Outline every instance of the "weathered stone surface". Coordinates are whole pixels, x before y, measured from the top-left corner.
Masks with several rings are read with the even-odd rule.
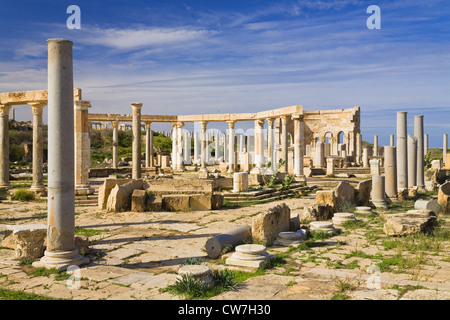
[[[190,208],[189,204],[190,200],[189,195],[163,195],[162,198],[162,206],[164,210],[171,211],[186,211],[190,210]]]
[[[148,195],[146,191],[145,190],[135,189],[132,194],[131,201],[131,211],[136,212],[144,212],[146,211],[147,199]]]
[[[85,236],[75,236],[75,246],[78,250],[81,255],[86,255],[90,253],[90,245],[89,238]]]
[[[211,196],[207,194],[196,194],[192,195],[189,195],[189,205],[191,210],[198,211],[210,210],[212,209],[212,205]]]
[[[118,212],[125,211],[129,210],[130,206],[131,199],[131,195],[128,189],[120,185],[116,185],[111,191],[109,195],[106,207],[107,212]]]
[[[162,196],[159,196],[149,195],[147,199],[147,206],[146,206],[148,211],[157,211],[155,212],[161,211],[163,210],[162,201]]]
[[[322,204],[329,205],[333,207],[335,207],[337,202],[336,196],[334,191],[332,190],[320,190],[316,192],[316,201],[318,204]]]
[[[235,248],[237,250],[230,257],[226,259],[226,264],[229,265],[245,267],[256,268],[262,267],[272,256],[266,252],[266,247],[262,245],[256,244],[243,244],[245,245],[240,245]]]
[[[15,257],[19,258],[36,259],[41,258],[44,254],[46,235],[47,237],[47,225],[41,224],[31,224],[27,225],[7,225],[6,228],[5,237],[1,243],[1,246],[15,250]]]
[[[367,180],[359,182],[356,188],[355,192],[356,200],[356,204],[362,206],[369,206],[370,202],[370,198],[372,186],[372,180],[370,179],[371,180]]]
[[[99,188],[98,195],[98,204],[100,209],[106,209],[106,207],[109,195],[112,189],[118,184],[118,185],[122,185],[127,183],[130,182],[130,179],[105,179],[105,181],[101,187]]]
[[[416,200],[414,204],[414,208],[418,210],[430,210],[434,212],[434,213],[438,213],[438,212],[440,208],[438,202],[435,200]]]
[[[207,253],[210,258],[215,259],[219,257],[224,251],[228,247],[234,247],[238,245],[242,244],[246,241],[250,240],[252,236],[251,227],[247,225],[243,225],[232,229],[210,238],[206,241],[205,245],[205,249]]]
[[[438,195],[438,201],[437,199],[438,204],[442,206],[445,213],[449,213],[450,211],[450,181],[448,181],[440,186],[439,188]]]
[[[224,196],[219,194],[213,194],[211,198],[211,207],[213,210],[216,209],[220,209],[223,205],[224,200]]]
[[[335,212],[336,212],[334,207],[328,204],[315,204],[311,206],[305,206],[303,212],[301,212],[299,216],[301,221],[316,221],[327,220],[331,219],[334,213]]]
[[[408,212],[388,215],[382,215],[383,218],[387,219],[384,225],[383,230],[385,234],[390,235],[397,236],[401,236],[418,233],[420,232],[424,232],[433,228],[437,220],[437,217],[435,213],[429,210],[409,210]]]
[[[348,183],[349,182],[341,181],[338,185],[334,190],[337,203],[339,207],[343,204],[346,203],[354,203],[355,201],[355,188]]]
[[[284,203],[271,208],[266,212],[260,214],[252,219],[252,232],[253,242],[258,243],[271,244],[277,238],[279,233],[285,231],[289,231],[290,223],[290,208]]]

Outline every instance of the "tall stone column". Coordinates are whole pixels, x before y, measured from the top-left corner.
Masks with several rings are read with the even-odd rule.
[[[229,129],[229,132],[228,137],[229,135],[228,144],[228,155],[229,153],[228,162],[229,166],[228,167],[228,173],[234,173],[235,171],[235,151],[234,153],[235,145],[235,135],[234,133],[235,121],[227,121]]]
[[[392,146],[384,146],[384,157],[385,179],[385,190],[386,194],[389,199],[394,200],[398,199],[397,186],[397,171],[396,164],[397,166],[396,155],[396,147]]]
[[[267,141],[267,155],[268,161],[271,164],[268,173],[272,173],[274,168],[274,159],[273,155],[274,151],[274,134],[273,129],[274,119],[270,118],[269,118],[267,119],[266,119],[268,124]]]
[[[76,100],[74,108],[75,124],[75,194],[80,195],[84,195],[93,194],[95,190],[90,186],[89,179],[90,157],[90,141],[89,132],[88,111],[91,106],[89,101]]]
[[[133,116],[132,119],[132,130],[133,134],[132,153],[132,179],[141,179],[141,109],[143,105],[142,103],[131,103]]]
[[[408,187],[412,187],[417,185],[416,181],[417,177],[416,175],[417,171],[417,138],[410,134],[408,136],[408,158],[407,156],[408,164]]]
[[[416,179],[416,185],[419,187],[425,187],[424,174],[424,141],[423,118],[423,114],[418,116],[414,116],[414,135],[417,140],[417,160],[416,164],[417,168]]]
[[[191,163],[191,143],[190,136],[188,131],[184,131],[183,137],[184,141],[184,155],[183,153],[184,164],[186,164],[190,165]]]
[[[296,116],[293,118],[294,122],[294,174],[297,178],[304,179],[305,177],[303,173],[303,153],[302,149],[304,141],[304,124],[302,116]]]
[[[10,184],[9,175],[9,168],[10,170],[9,161],[9,112],[12,106],[8,105],[0,105],[0,153],[1,151],[0,158],[0,188],[7,188],[7,189],[11,188]]]
[[[182,129],[185,123],[179,122],[178,121],[176,129],[177,131],[177,146],[178,144],[177,151],[177,171],[182,171],[184,170],[183,155],[183,145],[182,141],[183,137],[183,131]]]
[[[448,147],[448,134],[443,134],[443,165],[447,166],[446,162],[445,164],[446,155]]]
[[[390,136],[390,146],[393,147],[395,146],[395,137],[392,133]]]
[[[378,156],[378,135],[374,135],[374,143],[373,156]]]
[[[194,164],[198,164],[199,162],[199,149],[198,132],[193,131],[194,141]]]
[[[208,171],[206,165],[206,152],[207,148],[206,133],[207,122],[206,121],[202,121],[200,122],[201,126],[201,170],[202,172],[206,172]]]
[[[112,139],[112,167],[116,169],[117,167],[118,169],[118,139],[119,121],[112,121],[113,134]]]
[[[255,168],[251,169],[251,173],[260,174],[262,171],[264,160],[263,129],[264,124],[264,120],[255,120]]]
[[[59,39],[52,39],[47,41],[48,45],[48,223],[46,251],[40,261],[33,263],[35,267],[55,268],[64,270],[73,265],[79,265],[89,262],[87,258],[82,258],[76,247],[74,234],[75,226],[74,157],[74,134],[73,130],[74,122],[73,66],[72,49],[73,43],[67,40]]]
[[[358,165],[361,165],[362,157],[362,137],[360,132],[357,132],[356,135],[356,158],[355,160]]]
[[[424,134],[424,155],[427,155],[428,154],[429,144],[429,138],[428,134]]]
[[[220,153],[219,134],[217,131],[214,135],[214,139],[215,153],[214,157],[215,161],[215,164],[219,164]]]
[[[407,112],[397,112],[397,189],[403,189],[408,187],[408,179],[407,148]]]
[[[280,158],[284,160],[284,165],[281,166],[280,171],[282,173],[287,173],[288,171],[288,142],[287,121],[287,116],[282,116],[280,117],[281,121],[281,131],[282,129],[281,136],[281,153]]]
[[[46,104],[47,103],[30,103],[29,105],[31,106],[33,115],[33,157],[32,161],[33,169],[33,181],[30,190],[36,193],[41,194],[45,194],[46,189],[43,182],[43,142],[44,142],[42,126],[43,126],[43,110]]]
[[[363,166],[364,168],[368,168],[369,166],[369,152],[368,148],[363,148],[362,159],[363,157]]]
[[[153,132],[151,129],[151,122],[145,122],[146,134],[146,155],[145,168],[149,168],[153,166]]]
[[[171,153],[172,170],[174,171],[176,170],[178,166],[177,161],[178,163],[178,136],[177,123],[172,123],[172,155]]]

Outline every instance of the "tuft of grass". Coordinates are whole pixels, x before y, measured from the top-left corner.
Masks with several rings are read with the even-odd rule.
[[[13,194],[11,199],[13,200],[25,202],[34,200],[35,198],[35,194],[31,191],[24,189],[20,189],[16,191]]]
[[[97,235],[102,233],[109,232],[109,230],[91,229],[83,228],[79,227],[75,227],[75,234],[77,235],[89,237]]]
[[[47,297],[48,296],[43,296],[32,293],[28,293],[21,291],[16,291],[0,288],[0,300],[66,300],[66,299]]]

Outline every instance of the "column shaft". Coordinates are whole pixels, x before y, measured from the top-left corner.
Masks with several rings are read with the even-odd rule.
[[[228,161],[229,167],[227,173],[231,173],[235,172],[235,151],[234,153],[235,145],[235,137],[234,130],[235,122],[233,121],[227,121],[229,127],[228,154],[229,154]]]
[[[403,189],[408,187],[408,180],[407,151],[407,112],[397,112],[397,189]]]
[[[10,188],[9,171],[10,168],[9,163],[9,113],[11,106],[7,105],[0,105],[0,153],[1,151],[0,158],[0,188]]]
[[[114,168],[118,168],[118,139],[119,121],[112,121],[113,132],[112,141],[112,167]]]
[[[141,113],[142,103],[132,103],[133,120],[132,125],[133,136],[132,153],[132,179],[141,179]]]
[[[282,115],[281,120],[281,131],[282,129],[281,136],[281,156],[280,158],[284,160],[284,164],[281,166],[280,171],[282,173],[287,173],[288,171],[288,143],[287,122],[287,117]]]
[[[424,178],[424,142],[423,119],[423,115],[419,115],[414,117],[414,135],[417,140],[417,160],[416,164],[417,168],[416,177],[416,185],[420,187],[424,187],[425,183]]]

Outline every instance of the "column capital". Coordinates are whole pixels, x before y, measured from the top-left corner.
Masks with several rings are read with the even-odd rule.
[[[10,105],[4,105],[0,104],[0,116],[9,116],[9,112],[12,106]]]
[[[230,121],[226,121],[230,129],[234,129],[236,121],[234,120],[228,120]]]
[[[90,107],[91,109],[91,105],[90,101],[79,100],[75,100],[74,103],[74,109],[77,110],[82,110],[84,111],[89,109]]]
[[[294,114],[290,117],[292,118],[290,119],[297,120],[303,121],[304,117],[304,115],[300,114]]]
[[[259,126],[261,129],[264,125],[265,120],[263,119],[258,119],[256,120],[255,121],[255,126]]]
[[[151,127],[152,122],[148,121],[146,121],[144,122],[146,129],[150,129]]]
[[[132,108],[135,109],[139,109],[140,111],[141,107],[142,109],[143,103],[131,103]]]
[[[268,126],[272,126],[275,120],[274,118],[266,118],[267,123],[268,121]]]
[[[283,125],[286,125],[287,123],[288,116],[284,115],[280,116],[281,121]]]
[[[113,128],[118,128],[120,123],[121,122],[117,120],[114,120],[112,121],[111,122]]]
[[[208,122],[206,121],[200,121],[201,126],[202,130],[205,130]]]

